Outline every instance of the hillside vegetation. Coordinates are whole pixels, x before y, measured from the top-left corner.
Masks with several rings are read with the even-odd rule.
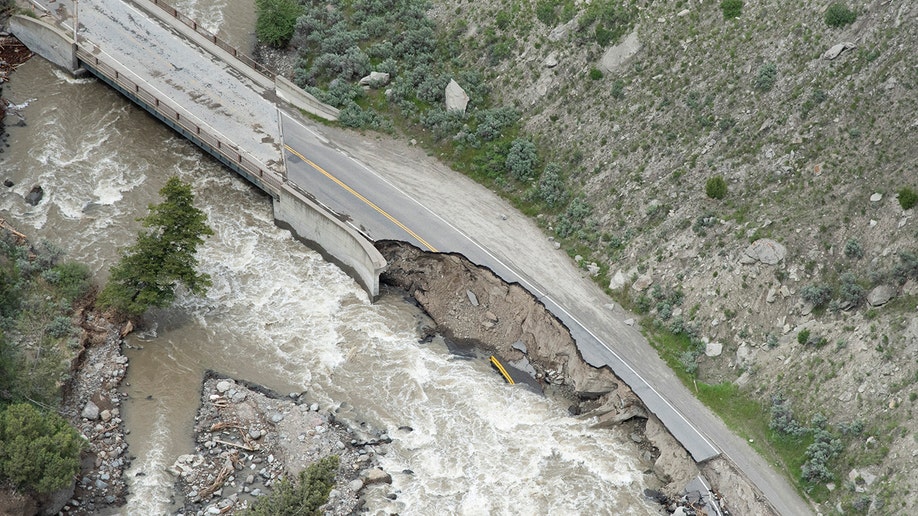
[[[826,512],[901,514],[917,509],[918,424],[912,413],[918,406],[918,229],[916,220],[918,135],[918,7],[906,2],[831,3],[819,2],[556,1],[436,1],[333,0],[303,3],[290,41],[296,56],[285,72],[325,100],[341,108],[344,125],[405,133],[463,172],[492,187],[538,220],[584,270],[624,305],[643,314],[645,331],[676,372],[740,434],[749,438]],[[466,111],[446,111],[443,90],[454,79],[470,97]],[[363,88],[356,81],[374,71],[390,74],[388,85],[376,78]]]

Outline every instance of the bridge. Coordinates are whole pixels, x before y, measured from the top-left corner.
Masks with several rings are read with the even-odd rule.
[[[268,71],[160,0],[58,2],[41,0],[47,21],[18,17],[11,22],[13,32],[36,53],[73,72],[85,68],[271,196],[278,224],[289,226],[299,237],[316,242],[350,272],[375,298],[385,263],[371,242],[384,239],[407,241],[425,250],[460,253],[478,265],[486,265],[505,281],[523,285],[569,328],[585,360],[596,367],[609,366],[636,394],[699,464],[724,454],[756,485],[779,514],[805,514],[813,511],[763,459],[688,392],[637,331],[594,311],[595,307],[547,290],[538,282],[538,271],[526,270],[505,253],[495,253],[441,217],[425,203],[407,195],[382,176],[342,152],[323,135],[300,122],[289,106],[332,120],[338,113],[284,79]]]

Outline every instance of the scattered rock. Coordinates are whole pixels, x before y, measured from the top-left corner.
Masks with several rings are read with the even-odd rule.
[[[368,75],[360,79],[358,84],[361,86],[368,86],[372,88],[376,88],[387,85],[390,80],[390,75],[389,73],[373,71]]]
[[[223,380],[219,382],[218,382],[216,386],[216,390],[220,393],[225,393],[230,389],[232,385],[229,381]]]
[[[622,288],[626,283],[626,279],[622,271],[618,270],[612,277],[610,280],[609,287],[610,290],[617,290]]]
[[[653,282],[653,277],[648,273],[642,275],[638,277],[632,285],[632,289],[636,291],[641,292],[647,289]]]
[[[855,44],[851,42],[844,42],[831,46],[823,55],[823,59],[830,60],[834,60],[840,55],[847,50],[856,48]]]
[[[880,285],[871,290],[867,297],[867,302],[872,306],[877,307],[885,304],[895,297],[896,292],[895,288],[890,285],[884,285]]]
[[[723,344],[719,342],[707,342],[705,349],[705,355],[709,357],[716,357],[721,355],[723,348]]]
[[[774,303],[776,300],[776,296],[777,292],[775,288],[771,287],[768,291],[766,295],[766,302],[769,303]]]
[[[622,66],[625,62],[636,54],[641,48],[641,44],[638,38],[638,28],[636,27],[622,42],[610,48],[606,51],[601,59],[599,68],[606,73],[613,72]]]
[[[87,419],[91,421],[98,419],[100,414],[100,410],[98,406],[94,403],[92,401],[88,401],[84,407],[81,413],[81,417]]]
[[[447,111],[458,111],[465,112],[469,100],[469,96],[455,80],[451,79],[445,90],[445,102]]]
[[[784,259],[786,255],[786,249],[783,245],[772,239],[759,239],[748,246],[744,251],[740,258],[740,263],[747,264],[751,264],[757,261],[768,265],[775,265]]]
[[[586,265],[589,274],[593,277],[597,276],[601,270],[599,265],[594,262],[592,262]]]
[[[527,354],[528,352],[527,348],[524,342],[520,341],[517,341],[511,345],[511,348],[519,351],[523,353],[523,354]]]
[[[754,362],[756,351],[745,343],[742,343],[739,347],[736,352],[736,362],[738,367],[746,367],[750,365]]]
[[[44,192],[42,187],[35,185],[25,197],[25,202],[32,206],[37,206],[43,198]]]
[[[366,470],[360,475],[364,480],[366,485],[378,484],[382,483],[391,484],[392,480],[391,476],[382,469],[375,468],[373,469]]]

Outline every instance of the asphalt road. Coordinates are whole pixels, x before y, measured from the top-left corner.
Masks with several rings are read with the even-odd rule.
[[[392,174],[381,175],[373,165],[354,158],[323,136],[288,115],[281,115],[288,179],[312,194],[330,209],[347,218],[371,240],[390,239],[407,241],[425,250],[460,253],[476,264],[487,266],[506,281],[520,283],[541,300],[571,331],[585,360],[597,367],[608,365],[638,394],[646,405],[699,462],[723,454],[758,487],[779,514],[788,515],[812,514],[812,510],[788,482],[771,467],[746,442],[731,431],[680,382],[639,332],[606,315],[588,300],[583,304],[574,299],[546,289],[538,280],[538,270],[524,265],[525,260],[513,255],[513,241],[500,252],[493,252],[438,214],[436,195],[426,195],[423,188],[412,188],[414,195],[407,193],[402,187],[391,180]],[[436,174],[430,174],[426,192],[440,191]],[[531,238],[528,232],[518,232],[518,238]],[[388,165],[397,159],[389,155]]]
[[[312,130],[282,115],[283,128],[278,132],[277,108],[265,99],[263,88],[244,78],[209,53],[192,44],[141,11],[118,0],[81,0],[81,36],[95,40],[106,52],[220,132],[266,162],[280,159],[283,132],[283,155],[288,167],[288,179],[335,211],[346,216],[372,240],[387,239],[405,240],[427,250],[461,253],[475,263],[487,266],[507,281],[518,282],[535,294],[570,328],[586,361],[597,366],[609,364],[699,461],[723,453],[758,487],[781,515],[812,514],[812,510],[758,454],[714,416],[678,381],[639,332],[601,310],[603,296],[597,289],[563,288],[550,274],[568,274],[560,268],[551,272],[532,265],[543,252],[529,252],[533,232],[520,232],[483,218],[477,213],[450,212],[446,221],[447,205],[455,201],[476,207],[477,199],[452,199],[441,185],[454,180],[455,173],[422,175],[410,187],[374,170],[372,161],[366,166]],[[473,220],[474,230],[459,230],[456,222],[463,218]],[[360,153],[373,143],[360,142]],[[396,160],[390,160],[386,168],[397,168]],[[522,215],[511,214],[515,221]]]
[[[561,319],[571,331],[585,359],[594,366],[609,365],[641,398],[651,411],[661,419],[670,431],[689,451],[697,462],[701,462],[718,455],[720,451],[646,381],[644,376],[624,361],[613,348],[581,323],[576,317],[554,300],[538,282],[514,269],[420,202],[400,190],[367,167],[330,146],[327,140],[285,114],[282,121],[286,154],[288,179],[310,193],[335,212],[345,216],[371,240],[389,239],[407,241],[425,250],[461,254],[476,264],[488,267],[506,281],[520,283],[541,300],[551,312]],[[667,368],[653,371],[649,379],[672,375]]]

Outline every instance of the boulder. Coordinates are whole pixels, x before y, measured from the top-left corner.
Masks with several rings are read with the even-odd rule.
[[[522,341],[518,340],[511,345],[511,349],[512,348],[521,352],[524,354],[528,354],[528,350],[526,344]]]
[[[870,305],[875,307],[884,305],[894,297],[896,293],[895,288],[890,285],[879,285],[870,291],[867,297],[867,301]]]
[[[610,48],[606,51],[601,59],[599,68],[605,73],[613,72],[621,67],[625,62],[636,54],[641,48],[641,44],[638,38],[638,32],[636,27],[622,42]]]
[[[641,292],[647,289],[653,282],[653,277],[649,274],[643,274],[636,279],[632,286],[635,291]]]
[[[749,346],[745,342],[739,346],[736,352],[736,362],[739,367],[745,367],[751,365],[753,362],[755,357],[756,351]]]
[[[445,90],[445,102],[447,111],[458,111],[465,112],[469,100],[469,96],[455,80],[451,79]]]
[[[851,42],[841,42],[829,48],[823,55],[823,59],[830,60],[834,60],[840,55],[847,50],[856,48],[855,44]]]
[[[39,204],[43,197],[44,192],[41,186],[35,185],[25,197],[25,202],[31,206],[35,206]]]
[[[374,88],[388,84],[390,80],[390,75],[389,73],[373,71],[368,75],[360,79],[358,84],[361,86],[368,86]]]
[[[543,66],[547,68],[552,68],[556,67],[559,63],[556,53],[553,52],[547,56],[543,62]]]
[[[5,187],[9,188],[10,187],[14,186],[15,183],[10,179],[5,179],[3,183]]]
[[[709,357],[715,357],[721,355],[723,348],[723,344],[719,342],[707,342],[705,348],[705,355]]]
[[[88,401],[85,406],[81,413],[81,417],[90,420],[95,420],[99,417],[100,411],[99,407],[94,403],[92,401]]]
[[[618,270],[612,277],[610,280],[609,287],[610,290],[618,290],[625,286],[626,280],[625,276],[621,270]]]
[[[746,264],[753,263],[757,261],[769,265],[775,265],[784,259],[786,255],[786,248],[781,244],[774,240],[765,238],[757,240],[748,246],[741,255],[740,262]]]
[[[875,203],[881,201],[883,197],[882,193],[875,193],[870,196],[870,201]]]
[[[230,389],[232,385],[229,381],[225,380],[222,380],[217,383],[216,387],[217,391],[221,393],[225,393]]]
[[[479,302],[475,293],[470,290],[467,290],[466,292],[470,303],[475,307],[479,306]]]
[[[361,475],[366,485],[378,484],[382,483],[391,484],[392,480],[391,476],[382,469],[375,468],[375,469],[364,470]]]

